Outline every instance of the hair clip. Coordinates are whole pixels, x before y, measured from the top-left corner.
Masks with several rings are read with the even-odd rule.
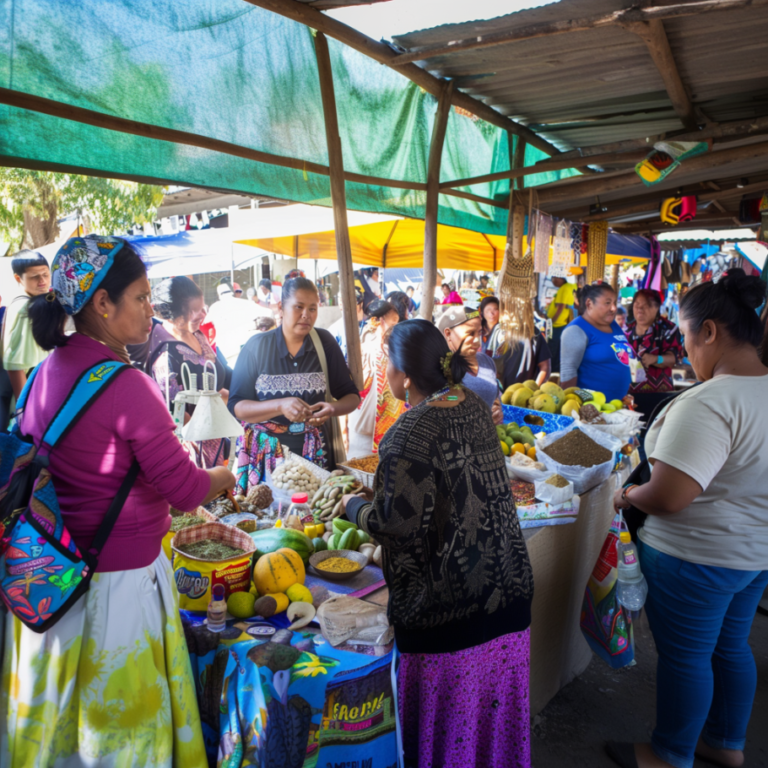
[[[55,291],[51,290],[46,294],[46,301],[50,303],[54,302],[56,299],[56,295]]]

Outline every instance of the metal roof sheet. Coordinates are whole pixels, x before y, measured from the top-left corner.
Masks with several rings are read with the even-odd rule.
[[[529,126],[563,149],[619,141],[683,129],[648,50],[640,37],[621,27],[609,26],[433,56],[418,64],[440,76],[456,78],[458,87],[508,116]],[[682,80],[690,92],[693,103],[707,119],[720,122],[768,115],[768,9],[755,7],[667,19],[663,23]],[[394,42],[407,51],[483,35],[503,33],[538,23],[608,14],[631,6],[631,0],[566,0],[489,20],[454,24],[395,36]]]

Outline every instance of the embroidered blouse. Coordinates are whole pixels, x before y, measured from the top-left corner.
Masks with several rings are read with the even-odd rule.
[[[235,416],[235,406],[241,401],[262,401],[296,397],[311,405],[325,401],[326,381],[312,340],[308,335],[296,356],[290,356],[281,327],[271,331],[255,335],[245,344],[238,358],[233,375],[228,404],[229,411]],[[358,394],[342,352],[330,332],[324,329],[317,329],[326,356],[331,394],[337,400],[349,394]],[[289,426],[289,431],[280,436],[280,442],[298,455],[302,455],[305,434],[290,432],[290,422],[280,414],[270,421]],[[330,444],[327,423],[323,427],[326,444]]]
[[[625,331],[629,343],[638,358],[647,353],[657,356],[672,352],[678,365],[683,359],[685,354],[681,336],[677,325],[663,317],[659,316],[641,337],[637,333],[636,321],[628,322]],[[660,368],[656,367],[649,367],[645,369],[646,381],[631,385],[629,393],[642,392],[653,392],[674,391],[674,386],[671,367]]]

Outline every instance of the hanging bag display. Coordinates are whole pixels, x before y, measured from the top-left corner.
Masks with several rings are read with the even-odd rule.
[[[48,466],[50,453],[58,446],[94,402],[123,371],[131,368],[128,364],[112,360],[104,360],[88,369],[79,377],[46,430],[38,447],[21,433],[19,422],[39,368],[33,371],[18,400],[16,425],[10,434],[0,434],[0,596],[10,612],[34,632],[42,633],[54,626],[87,590],[98,564],[98,559],[139,472],[138,461],[133,463],[111,504],[88,550],[81,552],[65,526]]]

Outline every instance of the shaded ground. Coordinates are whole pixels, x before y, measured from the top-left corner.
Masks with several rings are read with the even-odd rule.
[[[655,719],[655,675],[656,655],[652,637],[644,614],[635,627],[637,665],[616,672],[595,657],[586,671],[562,690],[534,720],[532,738],[533,768],[615,768],[615,764],[604,754],[603,745],[606,740],[631,741],[648,741]],[[750,639],[758,669],[758,687],[748,733],[745,768],[768,766],[768,616],[757,614]],[[695,768],[705,768],[708,764],[697,760]]]

